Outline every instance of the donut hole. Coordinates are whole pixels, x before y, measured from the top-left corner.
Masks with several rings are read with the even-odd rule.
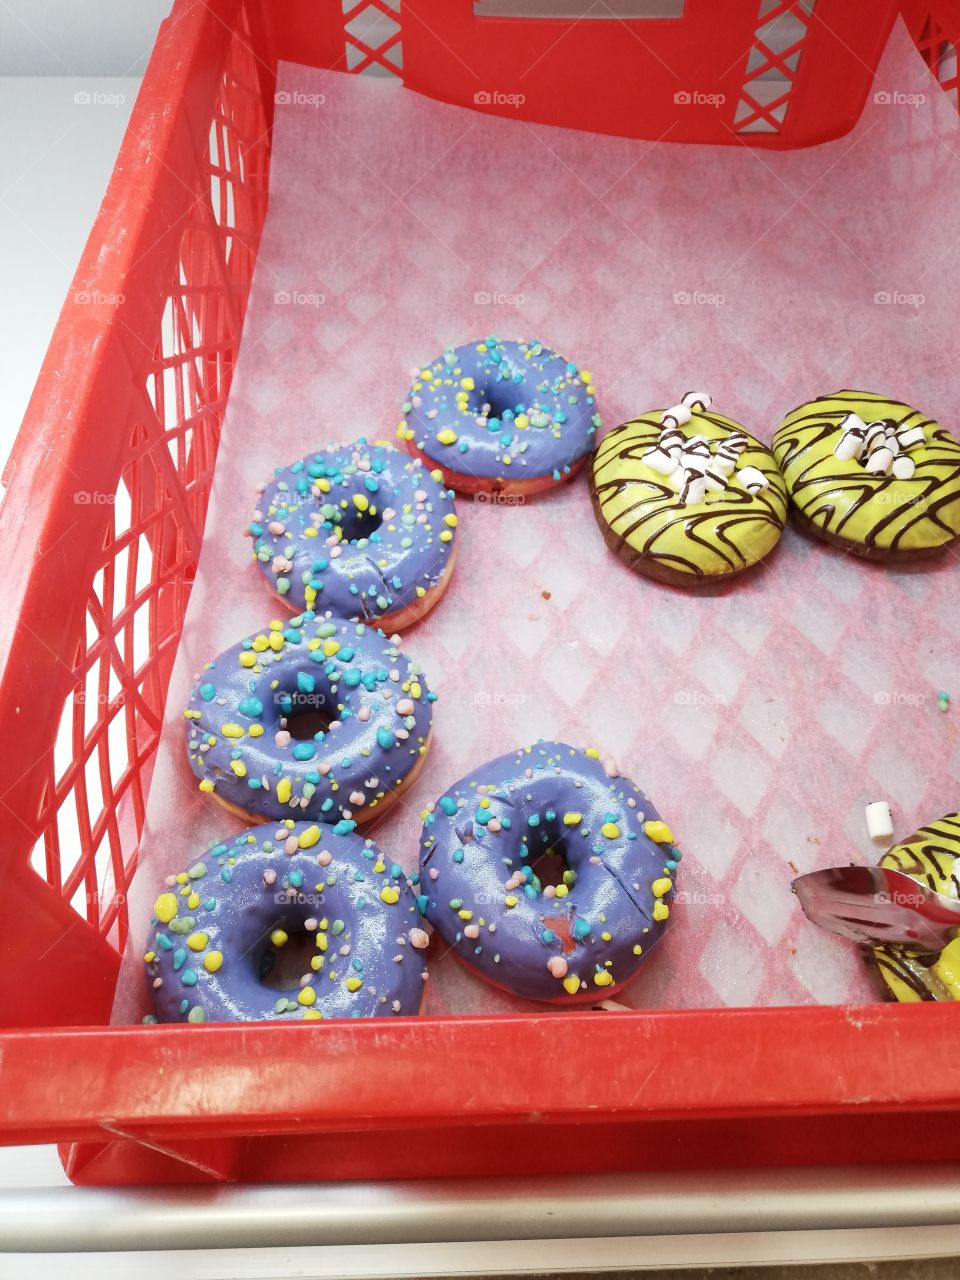
[[[295,741],[312,741],[318,733],[326,733],[331,723],[336,717],[329,712],[325,707],[315,706],[296,710],[285,718],[285,727]]]
[[[381,526],[383,519],[379,506],[375,511],[369,508],[365,511],[361,511],[352,504],[347,508],[341,511],[338,518],[333,522],[340,529],[343,540],[354,543],[367,538]]]
[[[255,970],[259,984],[268,989],[280,992],[291,992],[299,989],[301,976],[312,972],[311,961],[318,954],[314,934],[306,931],[302,920],[296,921],[281,918],[274,922],[254,958]],[[277,929],[287,934],[287,940],[278,947],[271,939]]]
[[[566,882],[564,878],[565,874],[572,869],[568,860],[564,843],[561,838],[553,841],[540,851],[533,852],[527,863],[541,884],[541,889],[551,886],[556,887]]]
[[[285,729],[295,741],[311,741],[319,733],[326,733],[332,722],[338,718],[336,710],[327,691],[318,683],[316,675],[311,671],[305,674],[308,686],[302,687],[298,677],[292,688],[279,691],[275,697],[278,709],[280,726]],[[313,688],[309,688],[309,683],[313,683]]]

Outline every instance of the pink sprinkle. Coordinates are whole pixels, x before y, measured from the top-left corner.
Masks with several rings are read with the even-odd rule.
[[[422,489],[417,489],[414,495],[415,502],[426,502],[428,495],[426,491]]]
[[[412,928],[409,932],[409,940],[411,945],[417,949],[426,949],[429,944],[429,936],[423,929],[417,928]]]
[[[372,776],[364,782],[365,789],[374,790],[377,788],[379,781],[378,776]]]
[[[395,731],[395,735],[398,740],[405,740],[409,738],[409,731],[404,728],[399,728]]]
[[[367,706],[362,706],[357,713],[357,718],[362,722],[368,721],[370,717],[370,708]]]
[[[159,989],[163,984],[163,978],[158,977],[153,980],[153,989]]]
[[[438,879],[439,875],[439,870],[436,868],[430,868],[429,873],[430,879],[434,880]]]
[[[466,925],[463,931],[465,936],[472,939],[479,937],[480,931],[479,926],[473,923]]]
[[[276,880],[276,871],[272,869],[268,869],[263,874],[263,880],[266,886],[272,886]]]
[[[297,837],[290,835],[286,841],[284,847],[286,853],[291,856],[297,852],[299,848],[299,843]]]
[[[608,756],[603,761],[603,769],[607,777],[614,778],[619,776],[619,770],[614,760]]]
[[[176,875],[168,875],[165,880],[165,884],[170,887],[177,885]]]
[[[487,825],[488,832],[497,833],[502,829],[500,821],[496,819],[491,819]]]
[[[338,729],[342,727],[342,722],[338,720],[333,720],[329,722],[328,729],[333,730]]]
[[[543,893],[544,897],[551,898],[555,898],[555,886],[551,885],[547,885],[543,887]]]
[[[416,523],[424,526],[427,522],[427,518],[426,514],[421,514],[416,517]]]
[[[399,633],[395,633],[389,637],[391,645],[396,648],[399,648],[401,645],[401,638]]]
[[[269,532],[274,535],[282,535],[285,531],[285,526],[282,522],[276,521],[271,521],[268,525]]]
[[[384,521],[389,521],[395,518],[397,512],[391,507],[385,507],[382,512],[382,517]]]
[[[300,977],[299,982],[300,987],[305,987],[310,984],[312,975],[310,974],[305,974]]]
[[[600,857],[596,855],[592,855],[589,860],[591,864],[597,865],[601,865],[602,861]]]
[[[628,807],[636,808],[636,799],[630,796],[627,800]]]
[[[360,807],[365,803],[366,798],[363,792],[356,791],[352,791],[349,798],[351,806]]]
[[[400,673],[398,669],[394,668],[389,673],[389,679],[394,682],[400,682]]]
[[[547,967],[553,977],[561,979],[567,975],[568,969],[567,961],[561,956],[553,956],[548,960]]]
[[[290,743],[292,739],[290,733],[284,729],[276,733],[275,738],[275,746],[282,748],[286,748]]]
[[[331,767],[328,762],[320,762],[317,767],[321,775],[325,775],[329,773]]]
[[[405,698],[397,702],[395,709],[398,715],[406,717],[414,714],[415,710],[414,704],[412,700]]]
[[[304,929],[308,932],[315,932],[318,927],[318,921],[314,918],[311,917],[304,921]]]
[[[317,860],[318,864],[325,867],[331,864],[332,860],[332,855],[328,850],[323,850],[318,855]]]
[[[342,547],[339,545],[332,546],[329,553],[331,559],[339,558],[342,554]]]

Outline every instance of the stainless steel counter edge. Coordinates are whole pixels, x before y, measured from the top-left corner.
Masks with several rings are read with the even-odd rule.
[[[164,1188],[21,1188],[0,1192],[0,1253],[104,1252],[185,1249],[431,1244],[444,1242],[588,1239],[626,1237],[959,1226],[960,1222],[960,1163],[940,1166],[807,1168],[537,1179],[459,1180],[329,1184],[241,1185]]]

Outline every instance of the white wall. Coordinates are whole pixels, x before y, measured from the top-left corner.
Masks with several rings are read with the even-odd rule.
[[[87,76],[142,76],[159,25],[172,6],[172,0],[4,0],[0,5],[0,76],[54,75]]]

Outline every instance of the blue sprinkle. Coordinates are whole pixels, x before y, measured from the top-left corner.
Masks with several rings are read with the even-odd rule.
[[[390,874],[392,878],[400,878],[403,874],[402,867],[398,864],[395,863],[391,865]]]
[[[336,656],[338,660],[344,663],[349,663],[354,657],[354,649],[349,647],[344,647],[338,652]]]
[[[357,687],[361,681],[361,674],[357,669],[352,669],[345,672],[343,676],[343,682],[346,687],[351,688]]]
[[[528,825],[531,827],[536,827],[540,825],[540,819],[539,815],[533,814],[528,817]]]
[[[203,902],[204,908],[208,911],[212,911],[216,909],[217,905],[217,900],[214,898],[209,898]]]
[[[288,881],[290,886],[296,889],[302,888],[304,877],[302,871],[291,871],[288,876]]]
[[[333,834],[340,836],[346,835],[353,831],[356,827],[356,822],[351,820],[342,819],[333,826]]]
[[[426,912],[428,904],[428,900],[427,896],[422,894],[417,896],[416,900],[418,908],[421,914]]]
[[[243,715],[252,718],[259,717],[263,711],[263,704],[261,700],[255,697],[248,697],[241,700],[238,705],[238,712]]]
[[[190,1006],[190,1001],[186,999],[181,1001],[179,1008],[180,1014],[186,1014]]]
[[[316,678],[311,674],[304,672],[299,672],[297,676],[297,682],[298,690],[303,693],[309,694],[314,692],[316,687]]]
[[[199,692],[202,699],[207,702],[212,701],[216,695],[216,687],[211,683],[206,683],[201,686]]]
[[[464,859],[464,852],[462,848],[457,848],[452,855],[455,863],[462,863]]]
[[[572,933],[576,939],[581,940],[589,935],[592,930],[592,926],[591,922],[583,918],[579,918],[574,921]]]
[[[531,884],[524,884],[524,892],[527,897],[534,899],[537,897],[537,889]]]
[[[387,750],[393,747],[395,742],[393,733],[389,730],[382,726],[377,729],[377,740],[378,744],[382,749]]]
[[[428,692],[426,696],[428,701],[432,703],[437,700],[438,696],[435,692]]]
[[[541,936],[543,943],[548,945],[553,943],[555,940],[555,935],[553,931],[549,929],[544,929]]]
[[[306,772],[304,775],[305,780],[315,785],[319,785],[321,776],[318,772],[312,770]]]
[[[304,761],[314,759],[316,752],[315,745],[311,742],[296,742],[293,747],[293,755],[294,759]]]
[[[491,813],[489,809],[479,809],[476,814],[475,817],[476,822],[482,826],[486,826],[493,815]]]
[[[184,948],[178,948],[174,953],[172,959],[174,970],[178,971],[183,968],[187,958],[187,950]]]
[[[364,882],[365,878],[364,874],[359,870],[354,873],[353,881],[361,883]]]
[[[233,871],[231,867],[227,866],[222,868],[221,873],[221,878],[224,883],[230,883],[233,877]]]
[[[443,796],[440,801],[440,807],[445,814],[449,816],[456,815],[458,806],[456,802],[451,796]]]
[[[327,797],[321,805],[321,812],[327,813],[333,806],[333,801],[331,797]]]
[[[352,967],[357,971],[362,973],[364,968],[363,961],[359,957],[355,957],[351,962]]]
[[[158,934],[156,938],[157,944],[161,949],[169,951],[173,948],[173,943],[169,937],[164,934]]]
[[[184,985],[190,987],[197,985],[198,977],[196,972],[192,969],[184,969],[181,975],[181,980]]]
[[[512,826],[512,819],[503,815],[500,819],[501,825],[504,829],[508,829],[509,830]]]
[[[365,486],[368,491],[372,493],[378,492],[380,486],[375,477],[368,475],[365,479]]]

